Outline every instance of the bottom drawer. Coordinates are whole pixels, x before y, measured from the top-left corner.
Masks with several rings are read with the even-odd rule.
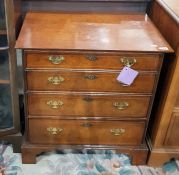
[[[125,145],[136,145],[141,144],[144,132],[145,126],[145,122],[140,122],[118,121],[106,121],[84,120],[68,120],[46,119],[40,119],[30,118],[28,122],[29,131],[28,132],[28,136],[30,143],[43,144],[94,144]]]

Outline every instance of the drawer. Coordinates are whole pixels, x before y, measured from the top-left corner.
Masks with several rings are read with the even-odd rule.
[[[118,121],[105,121],[83,120],[56,120],[52,118],[50,119],[40,119],[28,118],[28,124],[29,130],[28,135],[30,143],[43,144],[98,144],[103,145],[101,144],[116,145],[137,145],[141,144],[145,128],[145,122],[140,122]]]
[[[29,68],[58,68],[89,69],[108,69],[119,70],[123,68],[125,65],[130,66],[134,69],[139,70],[149,70],[153,71],[159,69],[161,60],[159,55],[157,54],[149,55],[151,54],[129,54],[113,55],[105,54],[107,55],[95,54],[72,54],[54,53],[50,53],[43,52],[39,53],[27,53],[26,56],[26,67]]]
[[[131,86],[125,86],[116,80],[117,77],[119,73],[113,72],[83,72],[63,71],[27,71],[27,89],[30,90],[45,91],[49,90],[58,91],[58,90],[65,91],[92,91],[97,92],[95,91],[120,92],[131,92],[150,93],[154,90],[153,89],[155,82],[155,74],[146,74],[148,73],[142,74],[142,73],[136,78]]]
[[[109,95],[82,95],[69,94],[65,95],[55,94],[39,94],[29,93],[27,96],[27,100],[28,104],[27,106],[28,114],[34,116],[32,115],[39,116],[51,116],[74,117],[121,117],[119,118],[126,117],[146,117],[150,100],[150,96],[131,96]]]

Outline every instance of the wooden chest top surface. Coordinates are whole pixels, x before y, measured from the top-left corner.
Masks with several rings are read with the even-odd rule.
[[[131,14],[133,15],[122,14],[118,14],[74,13],[46,13],[30,12],[26,14],[25,20],[18,39],[16,44],[16,48],[27,49],[43,49],[78,50],[85,50],[108,51],[129,51],[152,52],[171,52],[172,50],[155,27],[150,20],[147,15]]]

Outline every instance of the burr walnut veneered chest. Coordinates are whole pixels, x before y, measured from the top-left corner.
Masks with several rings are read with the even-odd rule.
[[[148,151],[145,141],[145,135],[157,83],[164,53],[171,52],[171,48],[165,41],[146,15],[103,14],[87,13],[27,13],[16,47],[22,49],[23,54],[25,89],[26,129],[25,140],[22,146],[22,157],[24,163],[34,163],[36,154],[46,151],[50,151],[54,149],[64,149],[68,148],[77,149],[111,149],[121,153],[128,154],[132,159],[134,164],[145,164]],[[116,78],[125,65],[139,71],[139,75],[129,87],[117,81]]]

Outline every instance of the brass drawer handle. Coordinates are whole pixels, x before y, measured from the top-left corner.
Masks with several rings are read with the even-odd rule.
[[[47,105],[51,107],[52,109],[56,109],[60,107],[64,104],[62,101],[58,100],[59,101],[51,100],[47,102]]]
[[[50,135],[55,135],[59,134],[64,130],[62,128],[52,127],[48,127],[47,130]]]
[[[62,83],[64,80],[65,79],[61,76],[51,76],[53,77],[48,77],[48,81],[54,85],[58,85]]]
[[[84,123],[80,125],[83,127],[87,127],[88,128],[93,126],[93,124],[89,123]]]
[[[87,55],[86,58],[90,61],[96,61],[97,59],[97,57],[93,55]]]
[[[113,105],[115,107],[119,110],[123,110],[127,108],[128,108],[129,104],[128,102],[114,102]]]
[[[90,75],[85,75],[85,79],[93,80],[97,79],[97,76],[96,75],[88,74]]]
[[[60,56],[62,55],[58,56],[49,56],[48,58],[49,62],[50,60],[52,64],[59,64],[63,62],[65,60],[64,56]]]
[[[113,129],[110,129],[111,134],[115,136],[119,136],[125,133],[125,129],[121,128],[117,128]]]
[[[134,65],[136,63],[136,59],[132,58],[121,58],[121,62],[122,62],[124,66],[130,67]]]

